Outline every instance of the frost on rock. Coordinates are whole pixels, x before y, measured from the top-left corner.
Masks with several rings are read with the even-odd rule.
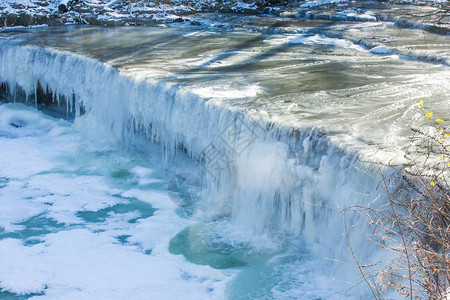
[[[365,21],[373,21],[371,22],[377,21],[377,18],[374,16],[369,12],[360,13],[354,10],[347,10],[340,12],[335,15],[338,18],[344,20]]]
[[[448,16],[439,20],[439,26],[429,25],[430,20],[413,20],[407,17],[430,11],[441,7],[448,8],[448,0],[420,1],[415,0],[406,3],[402,0],[378,1],[318,0],[296,1],[260,0],[203,0],[199,1],[185,0],[146,1],[141,0],[0,0],[0,27],[32,26],[44,24],[51,26],[69,24],[86,24],[115,26],[119,25],[145,25],[167,23],[189,23],[195,25],[201,25],[205,22],[198,22],[198,16],[202,13],[213,13],[245,15],[268,15],[290,18],[320,19],[341,22],[365,22],[388,21],[404,27],[418,27],[421,21],[425,21],[421,26],[425,29],[446,33],[450,31],[450,21]],[[252,22],[243,18],[242,22]]]
[[[224,1],[205,0],[199,1],[182,0],[160,1],[146,1],[140,0],[136,1],[100,0],[0,0],[0,21],[3,27],[27,26],[43,24],[56,25],[61,25],[69,23],[108,25],[142,25],[160,22],[168,23],[173,22],[184,22],[191,21],[187,16],[197,13],[206,12],[256,13],[259,7],[255,2],[247,2],[234,0]]]
[[[373,48],[370,51],[371,53],[376,54],[389,54],[389,50],[384,46],[377,46]]]

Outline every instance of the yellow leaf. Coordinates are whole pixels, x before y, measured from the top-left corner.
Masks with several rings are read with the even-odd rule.
[[[442,132],[444,129],[442,127],[438,126],[439,130]]]
[[[435,186],[435,182],[433,181],[431,181],[430,185]]]
[[[450,137],[450,134],[444,134],[445,137]]]
[[[442,144],[444,143],[443,140],[439,139],[438,142]]]
[[[423,106],[419,104],[420,105],[417,105],[418,108],[423,109]]]
[[[447,164],[450,168],[450,162],[447,162]]]
[[[438,123],[441,123],[445,121],[442,119],[436,119],[437,124]]]
[[[429,118],[432,119],[433,112],[431,112],[429,113],[424,114]]]
[[[446,156],[444,154],[440,154],[437,156],[442,157],[444,158]]]
[[[424,103],[424,101],[423,100],[419,100],[420,104],[423,105]]]

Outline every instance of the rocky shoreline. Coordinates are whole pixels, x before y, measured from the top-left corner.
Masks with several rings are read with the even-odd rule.
[[[175,23],[184,23],[194,25],[205,25],[205,19],[202,14],[255,16],[267,15],[287,18],[308,19],[317,19],[338,22],[377,22],[381,21],[392,22],[400,27],[417,28],[439,34],[450,35],[450,19],[448,2],[434,3],[427,2],[379,1],[370,0],[364,1],[331,0],[313,1],[300,1],[285,3],[279,1],[245,2],[236,0],[222,1],[205,0],[201,1],[179,0],[152,1],[132,0],[0,0],[0,21],[2,28],[22,26],[26,27],[42,25],[57,26],[68,24],[84,24],[114,26],[142,26]]]

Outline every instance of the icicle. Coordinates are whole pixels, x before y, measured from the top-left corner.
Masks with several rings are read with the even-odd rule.
[[[37,89],[38,85],[36,83],[34,95],[35,97],[34,96],[35,103],[35,107],[38,107],[38,101],[37,96],[38,98],[38,91],[37,93],[38,87]]]
[[[70,102],[68,97],[65,98],[66,102],[66,118],[70,117],[69,116],[69,106],[70,106],[69,102]]]
[[[10,92],[13,98],[13,102],[16,103],[16,89],[11,88],[11,92]]]

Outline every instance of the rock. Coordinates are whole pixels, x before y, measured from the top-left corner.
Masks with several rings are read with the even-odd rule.
[[[6,27],[17,26],[18,18],[19,17],[15,14],[11,13],[6,16]],[[2,25],[4,25],[3,23]]]
[[[32,15],[25,13],[23,13],[19,15],[18,19],[18,23],[17,25],[22,26],[29,27],[27,26],[33,25],[34,21],[34,17]]]
[[[81,15],[81,16],[87,23],[95,25],[95,24],[99,24],[97,22],[97,16],[95,14],[91,13],[85,13]]]
[[[11,6],[13,9],[19,10],[26,9],[26,6],[22,4],[18,3],[12,3]]]
[[[35,24],[46,24],[50,21],[49,20],[48,16],[44,15],[36,15],[35,17],[34,15]]]
[[[59,2],[58,9],[61,13],[65,13],[69,11],[71,8],[73,6],[79,2],[76,0],[62,0]]]
[[[74,6],[71,10],[77,12],[81,14],[89,13],[93,13],[93,8],[85,6]]]
[[[45,1],[35,0],[34,3],[40,6],[45,7],[49,6],[50,3],[49,2],[44,0]]]
[[[57,19],[53,19],[48,22],[48,25],[51,26],[61,26],[65,24],[65,19],[61,18],[55,18]]]
[[[193,20],[189,23],[194,26],[198,26],[203,25],[201,22],[196,20]]]

